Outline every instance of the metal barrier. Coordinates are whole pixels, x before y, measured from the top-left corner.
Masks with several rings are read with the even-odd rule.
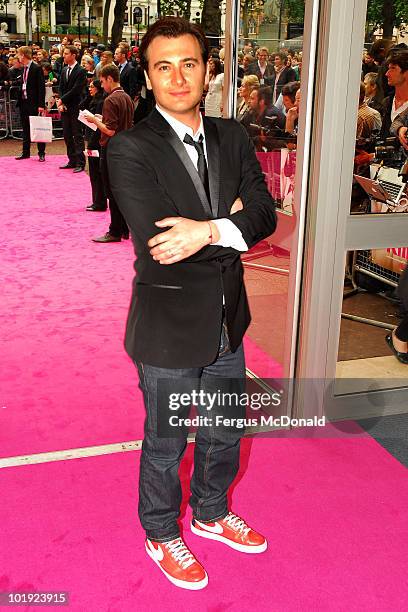
[[[14,85],[9,88],[0,87],[0,139],[4,139],[8,137],[15,139],[22,140],[22,126],[20,112],[17,103],[19,95],[19,91],[20,87]],[[45,113],[52,118],[53,130],[53,140],[61,140],[63,137],[63,132],[61,116],[57,109],[52,108]]]
[[[0,139],[7,138],[8,134],[8,119],[7,98],[7,93],[4,87],[0,86]]]
[[[53,140],[59,140],[63,139],[63,129],[61,115],[57,108],[55,103],[54,107],[51,107],[49,111],[47,112],[47,116],[51,116],[53,125]],[[54,95],[59,95],[59,86],[53,86],[52,90]]]
[[[354,263],[354,270],[364,274],[393,287],[397,287],[401,273],[386,267],[375,261],[374,252],[369,250],[356,251],[356,255]],[[405,252],[402,257],[403,259],[407,259]],[[396,249],[387,249],[387,252],[395,250]],[[402,251],[406,251],[406,249],[399,249]]]
[[[19,93],[20,87],[16,86],[11,86],[8,91],[8,102],[9,134],[11,138],[22,140],[22,126],[19,108],[18,109],[17,104]]]

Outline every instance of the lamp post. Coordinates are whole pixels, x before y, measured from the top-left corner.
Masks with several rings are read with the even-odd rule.
[[[278,43],[280,49],[280,43],[282,26],[282,22],[284,6],[284,0],[281,0],[281,2],[279,10],[279,14],[278,31],[278,37],[279,41]]]
[[[86,2],[88,9],[88,50],[90,46],[91,24],[91,21],[92,17],[91,17],[93,2],[93,0],[86,0]]]
[[[127,14],[129,14],[130,28],[130,40],[131,46],[133,46],[133,42],[132,44],[133,38],[133,0],[130,0],[130,13]]]
[[[143,12],[141,6],[137,6],[133,8],[132,17],[132,23],[137,24],[137,46],[139,46],[139,38],[140,24],[142,23],[143,17]]]
[[[80,27],[80,17],[82,9],[82,7],[81,0],[77,0],[77,2],[75,8],[75,12],[77,13],[78,19],[78,39],[80,39],[81,32]]]

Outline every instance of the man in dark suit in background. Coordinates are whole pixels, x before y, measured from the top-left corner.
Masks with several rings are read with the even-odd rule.
[[[72,168],[75,173],[83,171],[85,166],[85,157],[83,152],[85,148],[81,122],[78,120],[79,106],[85,92],[87,81],[87,74],[77,61],[78,53],[78,49],[72,45],[69,45],[64,48],[63,57],[65,65],[62,71],[59,87],[59,99],[57,103],[62,118],[64,139],[67,149],[68,163],[59,168],[66,169]]]
[[[18,49],[17,55],[19,62],[23,67],[23,72],[21,80],[21,88],[17,103],[20,110],[23,134],[23,149],[21,155],[15,158],[18,160],[29,158],[31,141],[30,132],[30,124],[29,120],[30,116],[36,116],[44,111],[45,103],[45,81],[42,68],[33,62],[31,48],[27,46],[23,46]],[[45,162],[45,143],[37,143],[38,153],[40,162]]]
[[[114,59],[120,73],[120,85],[125,92],[134,100],[137,93],[137,73],[135,68],[128,61],[126,47],[122,46],[118,46],[114,54]]]
[[[269,52],[266,47],[262,47],[257,50],[257,60],[250,63],[246,70],[245,75],[253,74],[257,76],[260,82],[261,86],[269,84],[274,72],[274,67],[268,60],[269,56]]]
[[[241,392],[245,387],[245,368],[242,339],[250,320],[240,254],[273,232],[276,225],[275,205],[268,191],[253,148],[243,128],[235,121],[202,117],[199,111],[208,57],[208,43],[200,27],[183,19],[171,17],[159,20],[149,28],[142,41],[140,52],[148,88],[153,89],[157,105],[145,121],[111,139],[108,150],[108,163],[111,188],[131,231],[137,255],[135,278],[126,334],[126,349],[137,366],[147,414],[141,461],[139,487],[139,515],[146,534],[146,552],[174,585],[191,590],[204,588],[208,581],[207,573],[182,540],[177,520],[180,512],[181,492],[178,468],[186,446],[187,430],[179,419],[188,416],[190,404],[197,403],[198,414],[203,418],[223,409],[221,399],[209,413],[205,401],[191,402],[169,414],[169,398],[184,392],[191,398],[198,384],[201,392]],[[242,552],[259,554],[267,548],[267,540],[228,508],[227,492],[238,472],[240,440],[243,430],[204,423],[197,430],[190,503],[193,510],[192,532],[201,537],[213,539]],[[245,408],[232,402],[234,417],[245,415]],[[244,207],[233,214],[238,197]],[[176,414],[176,424],[169,419],[170,414]]]
[[[287,65],[288,57],[286,53],[282,52],[278,52],[274,54],[274,71],[271,77],[268,81],[268,85],[272,86],[273,94],[273,104],[275,103],[281,92],[284,85],[290,82],[296,81],[296,73],[291,67]]]

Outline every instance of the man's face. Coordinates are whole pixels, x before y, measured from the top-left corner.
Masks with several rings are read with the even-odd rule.
[[[100,78],[101,84],[104,90],[107,94],[111,93],[113,85],[113,82],[112,77],[105,77],[101,76]]]
[[[372,85],[367,77],[367,75],[364,79],[365,93],[367,97],[369,97],[375,93],[375,91],[376,87]]]
[[[286,110],[287,111],[294,106],[294,102],[292,100],[290,96],[284,95],[282,97],[283,104]]]
[[[253,111],[257,111],[258,107],[258,94],[257,90],[255,90],[251,92],[249,99],[249,108]]]
[[[268,55],[266,51],[260,51],[258,54],[258,58],[260,62],[261,65],[265,65],[266,64],[268,59]]]
[[[399,87],[405,84],[408,77],[408,71],[403,72],[399,66],[395,64],[390,63],[386,75],[387,79],[390,86]]]
[[[299,110],[301,98],[300,90],[301,89],[297,90],[295,97],[295,107]]]
[[[73,64],[76,59],[76,58],[75,54],[71,53],[72,52],[68,49],[64,49],[63,53],[63,57],[64,61],[67,65],[69,65]]]
[[[205,73],[206,68],[202,58],[200,46],[196,38],[189,34],[174,38],[159,36],[152,41],[147,50],[148,68],[146,79],[148,88],[152,89],[158,105],[166,111],[175,116],[185,114],[197,108],[201,100],[203,90]]]
[[[283,67],[283,62],[280,56],[278,55],[276,55],[274,59],[274,64],[277,69],[279,69]]]
[[[76,41],[72,44],[80,51],[82,47],[82,43],[80,41]]]
[[[247,68],[250,64],[251,63],[248,57],[246,56],[244,56],[242,63],[244,70],[248,69]]]
[[[30,60],[21,53],[18,53],[17,56],[19,63],[24,66],[28,64]]]
[[[122,51],[121,48],[117,48],[115,51],[114,55],[114,59],[119,65],[123,64],[125,60],[125,56]]]

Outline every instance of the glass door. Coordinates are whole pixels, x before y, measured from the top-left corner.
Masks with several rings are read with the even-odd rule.
[[[243,255],[245,279],[252,315],[252,322],[245,338],[247,369],[249,376],[273,385],[283,378],[287,379],[293,376],[296,345],[297,321],[302,260],[302,245],[306,205],[306,191],[311,133],[311,124],[318,14],[318,0],[297,3],[296,9],[284,0],[259,2],[254,0],[239,3],[227,2],[225,49],[225,72],[232,75],[229,83],[224,82],[224,115],[236,118],[243,125],[252,141],[268,187],[277,204],[278,224],[276,232]]]
[[[374,32],[368,19],[366,2],[362,0],[345,0],[341,3],[322,2],[314,122],[315,126],[309,191],[310,213],[306,234],[306,264],[297,369],[297,374],[313,384],[315,400],[312,407],[305,394],[297,393],[296,410],[298,414],[326,413],[331,419],[360,418],[406,411],[408,395],[408,365],[403,361],[408,355],[407,345],[403,342],[407,309],[406,269],[408,258],[408,210],[406,149],[397,137],[399,121],[404,125],[408,103],[408,51],[396,36],[383,41],[380,32]],[[397,330],[402,341],[389,338]]]

